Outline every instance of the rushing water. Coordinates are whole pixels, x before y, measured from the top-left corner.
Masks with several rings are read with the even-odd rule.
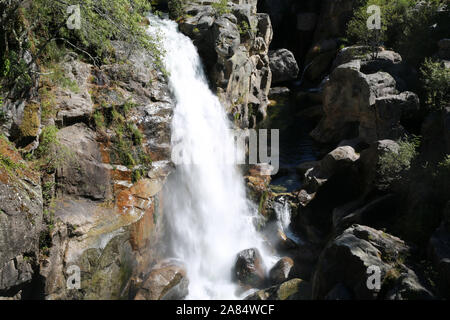
[[[209,89],[200,58],[191,40],[178,31],[176,22],[151,17],[151,31],[159,30],[165,51],[164,63],[169,75],[169,85],[177,102],[172,122],[172,148],[182,155],[182,162],[177,161],[177,167],[166,185],[165,212],[169,230],[172,255],[184,262],[190,283],[188,299],[230,299],[239,298],[236,285],[232,281],[232,271],[236,255],[241,250],[254,247],[259,248],[267,265],[273,264],[273,258],[265,254],[262,240],[256,231],[253,223],[256,216],[256,210],[247,199],[242,177],[233,163],[235,154],[235,149],[229,123],[224,110],[215,94]]]

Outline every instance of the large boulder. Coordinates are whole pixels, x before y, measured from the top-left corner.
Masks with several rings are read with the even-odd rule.
[[[312,137],[322,143],[338,142],[344,139],[360,138],[364,142],[368,143],[384,139],[399,139],[405,132],[404,123],[406,119],[419,110],[419,100],[416,94],[407,91],[399,92],[406,86],[398,84],[402,81],[396,72],[383,65],[396,65],[397,55],[386,52],[383,56],[388,63],[383,64],[379,60],[375,67],[371,61],[364,58],[355,58],[353,53],[347,58],[341,56],[336,59],[342,63],[334,69],[324,87],[323,106],[324,116],[317,127],[311,133]]]
[[[234,276],[237,281],[243,286],[248,286],[252,288],[263,288],[266,282],[266,276],[265,267],[258,249],[254,248],[250,248],[242,251],[238,253],[235,264],[234,271]]]
[[[138,290],[134,300],[179,300],[184,299],[187,295],[189,282],[186,276],[186,271],[180,266],[169,261],[163,261],[153,268],[153,269],[149,274]]]
[[[302,188],[298,193],[300,204],[294,223],[296,230],[305,236],[309,241],[322,245],[333,226],[333,211],[335,208],[345,204],[359,197],[361,193],[360,155],[352,145],[348,145],[344,140],[341,145],[326,155],[322,160],[316,163],[309,169],[305,172]]]
[[[412,298],[421,299],[433,297],[432,293],[420,282],[415,273],[404,264],[407,255],[410,249],[402,240],[386,233],[362,225],[353,225],[334,239],[330,241],[322,253],[313,280],[313,298],[320,299],[327,297],[342,298],[337,296],[337,292],[345,292],[345,299],[350,296],[354,299],[397,299]],[[373,274],[377,269],[380,273],[380,288],[368,288],[369,276]],[[344,286],[347,290],[336,290],[335,285]]]
[[[270,67],[272,72],[272,82],[275,84],[282,82],[294,80],[298,77],[299,69],[296,60],[293,54],[289,50],[285,49],[278,49],[280,50],[270,51],[269,54]]]

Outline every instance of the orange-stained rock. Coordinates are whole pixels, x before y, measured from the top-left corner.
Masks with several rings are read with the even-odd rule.
[[[140,198],[147,199],[157,194],[162,189],[163,185],[160,180],[152,179],[142,179],[135,184],[130,188],[130,192],[135,196]]]
[[[149,208],[145,212],[142,218],[137,221],[130,226],[130,242],[133,250],[139,250],[147,245],[151,239],[155,225],[154,217],[155,211],[155,204],[156,203],[152,202]]]

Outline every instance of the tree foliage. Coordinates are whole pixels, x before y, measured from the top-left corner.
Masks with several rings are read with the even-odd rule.
[[[416,136],[411,138],[405,138],[397,141],[399,147],[397,152],[391,151],[392,152],[387,152],[380,156],[379,163],[379,172],[381,179],[381,187],[388,187],[395,183],[399,182],[403,179],[410,168],[413,160],[417,155],[417,148],[420,143],[419,139]]]
[[[437,41],[444,37],[448,32],[449,20],[445,13],[446,1],[440,0],[428,0],[424,1],[412,0],[360,0],[358,8],[354,11],[354,15],[347,25],[347,37],[350,42],[369,46],[374,50],[379,46],[390,48],[400,53],[404,59],[416,66],[420,64],[426,56],[430,56],[437,51]],[[367,8],[372,5],[376,5],[380,7],[381,13],[381,30],[369,30],[367,27],[367,20],[371,14],[367,12]]]
[[[65,46],[77,51],[97,65],[107,62],[114,58],[114,49],[112,45],[113,40],[126,41],[128,50],[143,49],[149,51],[154,58],[155,67],[161,67],[161,52],[157,40],[145,30],[148,23],[144,15],[151,10],[150,2],[146,0],[51,0],[2,0],[0,4],[1,19],[0,34],[0,68],[1,76],[13,82],[23,84],[24,89],[29,86],[33,75],[30,69],[33,64],[52,59],[51,51],[55,48],[50,45],[55,42],[60,46]],[[73,14],[68,8],[75,5],[80,7],[80,28],[68,29],[68,20]]]
[[[425,105],[432,110],[441,110],[450,106],[450,69],[445,67],[443,63],[439,62],[435,62],[431,59],[427,58],[420,69],[422,78],[422,82],[425,96]]]

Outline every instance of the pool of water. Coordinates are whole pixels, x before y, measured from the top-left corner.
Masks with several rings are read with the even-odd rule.
[[[301,163],[313,161],[317,160],[319,155],[319,148],[309,134],[313,129],[315,125],[310,119],[294,115],[300,111],[300,107],[293,102],[290,100],[268,107],[268,119],[260,126],[263,128],[280,130],[280,169],[278,174],[272,178],[272,185],[276,185],[285,188],[288,193],[301,188],[301,182],[297,173],[296,167]]]

